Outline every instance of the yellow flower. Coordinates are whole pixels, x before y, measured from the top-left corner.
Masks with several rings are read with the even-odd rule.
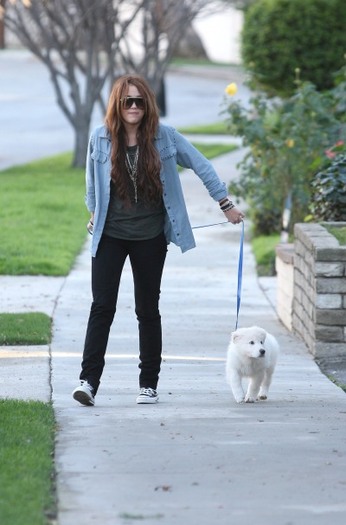
[[[295,144],[295,141],[292,139],[287,139],[286,142],[287,147],[289,148],[293,148]]]
[[[226,94],[232,96],[234,96],[237,92],[237,87],[236,83],[232,82],[233,83],[228,84],[226,88],[225,89]]]

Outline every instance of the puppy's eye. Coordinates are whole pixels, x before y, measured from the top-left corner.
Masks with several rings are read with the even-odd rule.
[[[256,343],[254,341],[250,341],[250,343],[248,344],[254,345]]]
[[[262,346],[264,343],[265,342],[261,340],[260,342]]]

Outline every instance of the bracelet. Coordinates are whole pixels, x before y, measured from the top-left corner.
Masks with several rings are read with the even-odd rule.
[[[226,209],[222,209],[222,210],[224,213],[233,209],[235,206],[234,204],[230,204]]]
[[[220,201],[219,202],[220,207],[224,205],[225,203],[229,202],[229,200],[227,196],[226,198],[225,198]]]
[[[234,208],[235,206],[232,201],[228,200],[229,201],[225,204],[221,206],[221,211],[225,212],[230,210]]]

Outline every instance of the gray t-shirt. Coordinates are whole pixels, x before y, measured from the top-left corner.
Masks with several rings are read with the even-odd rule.
[[[151,239],[159,235],[164,230],[164,207],[163,202],[152,204],[144,203],[139,193],[137,203],[134,199],[134,190],[132,181],[129,176],[129,189],[131,196],[131,204],[126,206],[117,196],[116,188],[112,180],[110,183],[110,200],[105,224],[103,232],[106,236],[127,240],[144,240]],[[129,154],[133,153],[133,149],[128,148]]]

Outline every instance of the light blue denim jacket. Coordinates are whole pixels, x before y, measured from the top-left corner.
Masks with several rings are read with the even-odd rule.
[[[164,230],[167,241],[176,244],[184,252],[196,246],[186,207],[179,175],[177,169],[177,164],[183,167],[192,169],[202,181],[213,199],[218,201],[227,196],[226,186],[219,178],[212,165],[195,147],[173,128],[160,124],[155,139],[155,144],[161,159],[161,171],[160,175],[163,187],[163,199],[166,213]],[[89,212],[94,212],[94,226],[91,247],[92,257],[96,256],[97,251],[104,227],[107,214],[110,196],[111,146],[110,136],[105,126],[99,126],[92,133],[89,141],[86,165],[86,194],[85,201]]]

